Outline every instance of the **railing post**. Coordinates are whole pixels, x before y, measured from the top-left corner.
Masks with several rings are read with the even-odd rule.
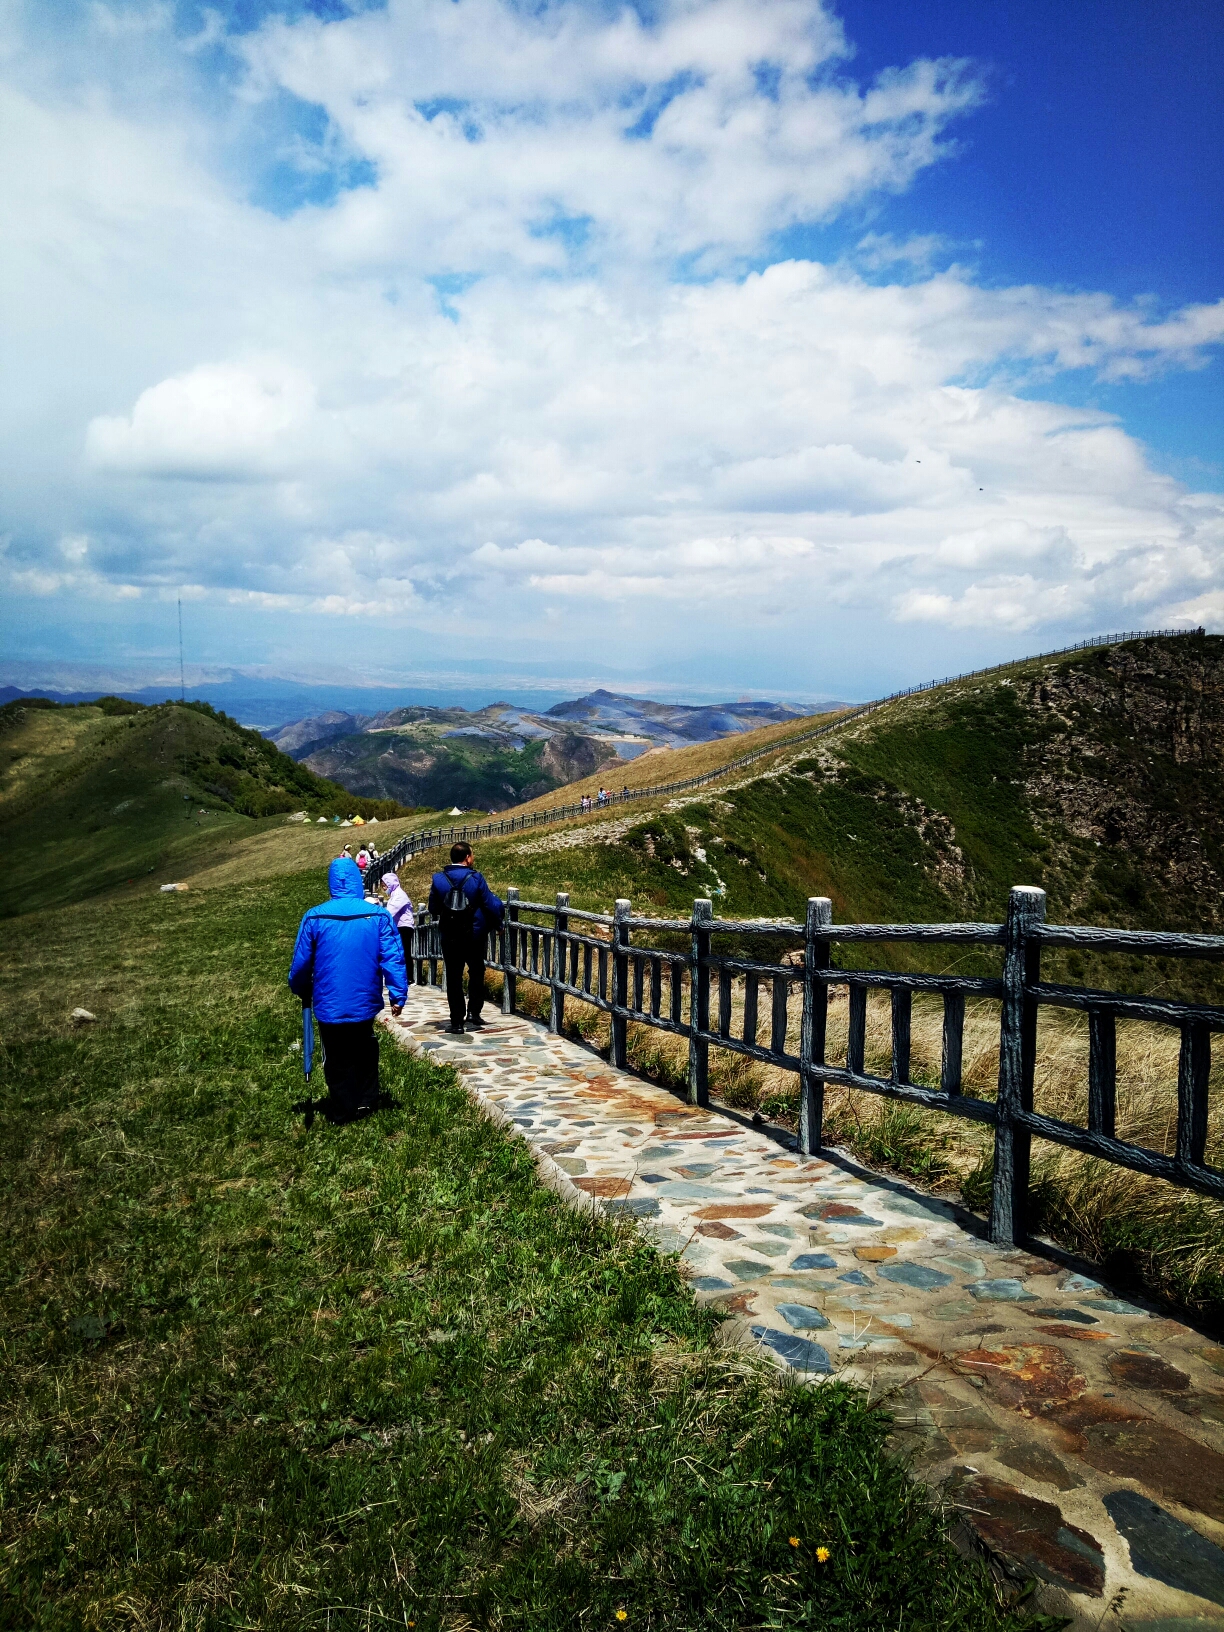
[[[711,899],[699,898],[694,901],[691,921],[690,986],[688,1099],[691,1104],[706,1106],[709,1101],[708,1061],[709,1045],[704,1035],[709,1031],[710,972],[708,967],[711,945],[711,932],[708,926],[713,917]]]
[[[564,939],[568,926],[569,892],[557,892],[555,898],[556,911],[552,961],[549,1028],[551,1032],[559,1034],[563,1030],[565,997],[561,984],[565,979],[567,946]]]
[[[1045,920],[1046,892],[1038,888],[1019,886],[1010,890],[1005,928],[997,1114],[989,1239],[996,1244],[1012,1245],[1026,1233],[1031,1139],[1029,1131],[1016,1125],[1015,1118],[1018,1112],[1032,1109],[1037,1015],[1036,1001],[1025,991],[1040,979],[1040,944],[1030,932]]]
[[[503,940],[502,957],[503,983],[502,1014],[515,1013],[517,980],[513,970],[516,953],[516,926],[518,922],[520,890],[512,885],[507,891],[506,910],[502,933]]]
[[[818,928],[832,924],[832,903],[830,898],[808,898],[805,928],[804,979],[800,1041],[800,1095],[798,1149],[804,1155],[818,1155],[822,1144],[824,1079],[813,1072],[813,1065],[824,1063],[826,1039],[828,989],[826,983],[815,978],[816,971],[829,968],[831,960],[830,941],[814,933]]]
[[[618,898],[614,906],[612,991],[612,1039],[611,1062],[616,1068],[625,1069],[627,1062],[628,959],[627,949],[629,944],[630,932],[627,920],[631,912],[630,900]]]

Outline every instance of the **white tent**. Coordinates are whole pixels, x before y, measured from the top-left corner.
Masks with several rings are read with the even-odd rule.
[[[462,811],[457,807],[453,807],[449,814],[453,815],[461,815]]]

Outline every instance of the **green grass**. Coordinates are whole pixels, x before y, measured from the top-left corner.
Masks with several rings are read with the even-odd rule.
[[[296,1116],[298,1016],[282,985],[292,935],[315,880],[295,875],[222,891],[97,905],[89,914],[12,921],[4,950],[0,1343],[0,1625],[45,1628],[558,1628],[999,1628],[1016,1624],[983,1571],[952,1552],[929,1500],[882,1450],[888,1420],[851,1389],[797,1387],[719,1344],[716,1317],[696,1308],[672,1263],[605,1218],[572,1210],[539,1185],[525,1147],[479,1116],[454,1076],[383,1043],[384,1081],[397,1106],[343,1130]],[[72,1032],[63,1017],[78,1002],[100,1015],[98,1025]]]
[[[171,864],[183,868],[236,837],[251,837],[294,810],[307,809],[312,816],[355,812],[385,818],[401,810],[392,802],[360,800],[292,761],[267,740],[199,703],[150,707],[34,707],[13,703],[0,708],[0,841],[7,863],[0,885],[0,917],[29,910],[32,895],[50,902],[77,902],[136,882]]]

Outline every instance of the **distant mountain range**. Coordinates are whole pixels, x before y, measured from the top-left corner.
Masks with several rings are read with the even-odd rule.
[[[680,746],[725,737],[803,716],[805,711],[776,703],[743,699],[735,703],[694,706],[662,703],[598,689],[587,696],[550,707],[542,718],[570,722],[607,735],[651,739],[651,745]]]
[[[408,804],[497,810],[539,796],[576,779],[629,760],[650,749],[677,747],[729,736],[803,716],[803,711],[781,704],[748,699],[732,703],[698,706],[662,703],[601,690],[537,713],[501,701],[477,710],[408,706],[368,716],[334,709],[292,722],[267,734],[280,750],[318,773],[365,797],[394,798]]]

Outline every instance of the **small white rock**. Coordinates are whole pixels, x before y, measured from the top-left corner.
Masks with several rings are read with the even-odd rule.
[[[70,1021],[75,1025],[93,1023],[97,1022],[97,1016],[83,1007],[76,1007],[70,1014]]]

